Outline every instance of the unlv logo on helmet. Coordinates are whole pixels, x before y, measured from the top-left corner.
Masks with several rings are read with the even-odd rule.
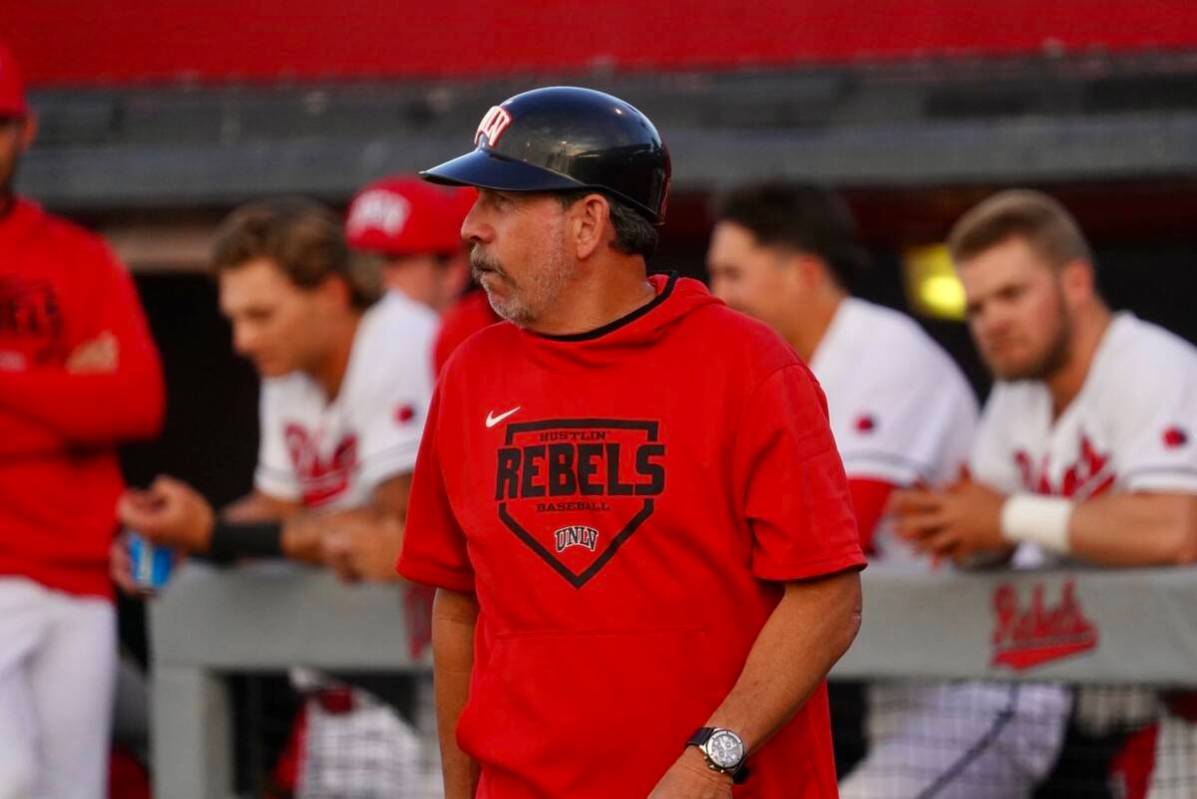
[[[497,453],[495,495],[499,519],[520,540],[577,589],[582,587],[610,562],[620,548],[653,513],[656,499],[666,487],[665,445],[659,441],[659,422],[610,419],[560,419],[507,424],[504,443]]]
[[[480,144],[482,137],[486,138],[487,145],[492,147],[496,145],[499,139],[512,121],[510,114],[500,106],[492,106],[478,125],[474,141],[476,145]]]

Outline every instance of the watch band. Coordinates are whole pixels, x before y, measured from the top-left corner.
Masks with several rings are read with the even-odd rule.
[[[702,727],[697,730],[686,743],[686,746],[697,746],[703,755],[708,767],[712,770],[727,774],[733,778],[733,784],[741,784],[749,777],[749,770],[746,764],[746,756],[734,770],[724,768],[713,762],[709,755],[703,747],[720,728],[712,727]]]

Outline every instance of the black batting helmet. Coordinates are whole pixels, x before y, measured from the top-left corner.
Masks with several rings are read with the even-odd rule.
[[[591,189],[608,193],[628,203],[657,225],[663,221],[671,171],[669,154],[651,121],[633,106],[613,96],[593,90],[574,87],[548,87],[521,93],[488,110],[475,133],[476,150],[420,173],[431,182],[506,191],[552,192]]]

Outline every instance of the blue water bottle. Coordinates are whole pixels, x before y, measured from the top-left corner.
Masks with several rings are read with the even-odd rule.
[[[174,554],[171,549],[153,544],[135,532],[129,531],[127,535],[129,556],[132,562],[132,574],[134,582],[146,593],[156,593],[165,585],[169,578],[174,562]]]

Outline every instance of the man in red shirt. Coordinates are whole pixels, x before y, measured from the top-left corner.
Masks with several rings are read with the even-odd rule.
[[[399,573],[437,587],[433,634],[446,799],[530,799],[534,797],[692,799],[828,797],[836,794],[823,676],[848,647],[859,627],[859,570],[864,565],[843,470],[817,382],[785,343],[765,326],[728,309],[696,281],[645,274],[666,202],[669,157],[649,119],[620,99],[585,89],[556,87],[519,94],[486,113],[475,139],[477,150],[424,173],[432,181],[477,186],[482,192],[463,225],[476,275],[505,322],[488,328],[461,345],[443,370],[419,453]]]
[[[15,196],[12,183],[19,157],[34,139],[35,127],[13,57],[0,45],[0,796],[95,799],[105,795],[108,741],[116,659],[115,617],[108,574],[108,554],[116,523],[114,508],[123,485],[115,451],[120,442],[154,436],[161,425],[165,398],[159,362],[130,278],[101,240]]]

